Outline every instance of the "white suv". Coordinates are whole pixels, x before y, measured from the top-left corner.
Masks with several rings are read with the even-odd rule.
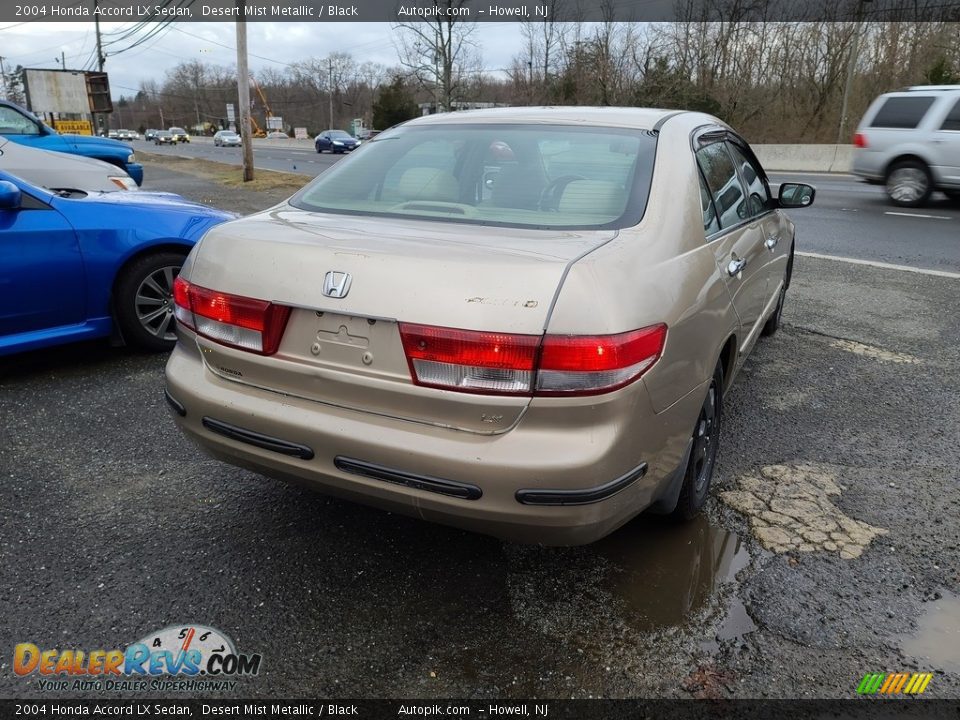
[[[891,201],[898,206],[915,207],[925,204],[934,190],[940,190],[953,199],[960,200],[960,85],[916,86],[882,95],[873,102],[862,119],[854,138],[853,173],[873,183],[884,182]]]

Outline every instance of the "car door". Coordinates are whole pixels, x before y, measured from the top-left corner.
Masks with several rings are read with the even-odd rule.
[[[761,309],[765,310],[777,297],[780,284],[785,272],[789,251],[789,239],[784,240],[784,231],[781,226],[781,217],[776,208],[765,173],[748,145],[740,137],[729,136],[727,142],[728,148],[734,160],[747,193],[747,210],[752,222],[759,226],[767,253],[762,253],[758,259],[762,265],[765,278],[765,301]]]
[[[741,323],[740,350],[746,353],[755,340],[767,295],[767,274],[763,226],[760,219],[751,215],[748,195],[723,135],[701,137],[696,155],[701,174],[702,192],[709,195],[709,203],[705,211],[705,231],[709,245],[713,250],[719,270],[727,285],[733,305]]]
[[[960,98],[948,103],[949,110],[937,129],[933,131],[931,140],[934,146],[934,152],[939,161],[941,181],[956,188],[960,187]]]
[[[83,261],[77,236],[73,228],[60,212],[24,191],[19,209],[0,209],[0,338],[83,322],[86,318],[86,285]]]

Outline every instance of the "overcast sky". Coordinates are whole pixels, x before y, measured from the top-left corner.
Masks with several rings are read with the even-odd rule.
[[[166,72],[180,62],[194,59],[221,65],[236,64],[234,22],[204,22],[200,23],[175,23],[137,47],[115,55],[109,53],[128,46],[152,29],[147,27],[135,36],[120,39],[134,24],[101,23],[107,58],[105,68],[109,75],[114,98],[137,91],[141,80],[154,79],[162,83]],[[335,51],[349,52],[358,62],[371,61],[391,66],[399,63],[389,23],[290,23],[251,23],[247,26],[250,71],[271,67],[282,70],[285,64],[311,57],[324,57]],[[42,68],[60,68],[60,53],[65,53],[67,69],[95,69],[95,36],[93,23],[67,23],[34,22],[20,25],[0,24],[0,52],[8,71],[17,65]],[[491,74],[503,75],[502,68],[508,67],[521,48],[520,24],[512,23],[479,23],[474,38],[481,51],[484,65]]]

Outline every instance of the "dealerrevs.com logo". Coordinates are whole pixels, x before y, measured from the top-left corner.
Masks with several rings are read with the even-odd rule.
[[[105,692],[233,690],[237,683],[236,678],[259,674],[262,657],[259,653],[243,654],[237,652],[232,639],[217,629],[194,624],[173,625],[150,634],[124,649],[41,649],[38,645],[27,642],[17,644],[14,649],[13,670],[20,677],[37,677],[39,691],[66,690]]]

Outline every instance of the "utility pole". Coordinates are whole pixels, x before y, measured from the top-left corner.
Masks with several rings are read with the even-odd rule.
[[[62,70],[66,70],[65,59],[65,52],[61,50],[61,68]]]
[[[250,114],[250,82],[247,52],[247,36],[245,18],[245,0],[237,0],[237,6],[239,14],[236,23],[238,90],[239,119],[242,144],[243,164],[243,181],[248,182],[254,179],[253,153]]]
[[[333,102],[333,69],[332,56],[328,56],[328,92],[329,114],[330,121],[329,124],[329,129],[334,129]]]
[[[4,67],[3,62],[5,58],[2,56],[0,56],[0,94],[2,94],[2,99],[6,100],[8,96],[7,93],[7,84],[5,71]]]
[[[102,42],[99,21],[99,16],[96,12],[98,5],[98,0],[94,0],[96,49],[99,72],[103,72],[105,60],[102,49]],[[97,113],[91,113],[93,124],[93,135],[99,135],[99,118]]]

